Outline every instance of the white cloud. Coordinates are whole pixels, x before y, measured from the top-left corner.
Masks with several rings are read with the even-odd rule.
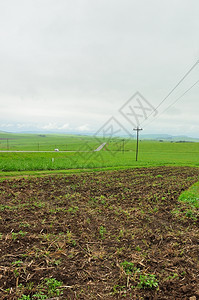
[[[69,128],[69,124],[63,124],[62,126],[58,127],[59,130],[68,129]]]
[[[48,122],[50,123],[40,126],[39,127],[45,130],[60,130],[69,129],[69,124],[66,123],[62,125],[58,124],[55,122]]]
[[[53,130],[58,128],[58,127],[56,123],[49,123],[47,124],[42,126],[41,128],[45,130]]]
[[[31,124],[23,123],[19,123],[16,125],[18,129],[26,128],[31,127]]]
[[[2,123],[1,125],[0,123],[0,128],[8,128],[13,126],[13,124],[9,123]]]
[[[82,125],[78,127],[77,128],[78,131],[86,132],[90,131],[90,129],[88,124],[83,124],[85,125]]]

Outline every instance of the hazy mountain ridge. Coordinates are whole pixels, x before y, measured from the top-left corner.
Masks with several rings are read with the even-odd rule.
[[[187,142],[199,142],[199,138],[191,138],[193,137],[178,135],[180,136],[174,136],[167,134],[146,134],[145,136],[143,133],[141,137],[140,135],[140,139],[145,140],[156,140],[171,141],[178,142],[176,141]]]
[[[45,135],[53,134],[62,135],[67,135],[72,136],[70,135],[79,136],[90,136],[94,135],[93,133],[89,132],[84,133],[82,132],[66,132],[46,131],[30,131],[12,132],[0,131],[0,138],[9,138],[19,135]],[[140,134],[140,137],[139,135],[140,140],[151,140],[156,141],[185,142],[199,142],[199,138],[193,138],[193,137],[178,135],[180,136],[175,136],[167,134]],[[134,134],[134,138],[136,139],[136,137]],[[125,136],[120,136],[123,137],[127,137]]]

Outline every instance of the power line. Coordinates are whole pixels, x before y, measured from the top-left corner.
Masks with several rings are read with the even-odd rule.
[[[166,101],[166,100],[174,91],[182,82],[192,71],[197,65],[198,65],[199,61],[198,59],[196,62],[188,71],[181,79],[167,95],[159,104],[148,116],[148,119],[153,113],[153,112],[157,110],[162,104],[162,103]],[[145,121],[144,119],[144,121],[139,124],[141,124]]]
[[[199,83],[199,80],[198,80],[189,88],[179,97],[166,108],[165,110],[160,113],[159,113],[157,117],[146,124],[145,126],[147,126],[160,117],[160,115],[164,113],[170,108],[177,102],[192,89],[195,85]]]

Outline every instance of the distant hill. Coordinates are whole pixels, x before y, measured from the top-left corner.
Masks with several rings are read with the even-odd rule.
[[[8,139],[20,137],[24,137],[30,135],[49,135],[53,134],[63,136],[88,136],[92,137],[94,133],[89,132],[83,133],[85,132],[64,132],[48,131],[44,131],[40,130],[42,131],[28,131],[14,132],[16,133],[10,132],[0,131],[0,139]],[[186,136],[174,136],[167,134],[145,134],[141,133],[139,137],[141,141],[142,140],[164,141],[175,142],[199,142],[199,138],[194,138]],[[118,138],[123,138],[123,137],[127,138],[129,136],[122,136]]]
[[[156,140],[161,141],[159,140],[165,141],[182,142],[199,142],[199,138],[193,138],[186,136],[174,136],[166,134],[150,134],[144,135],[143,133],[140,137],[141,140]]]

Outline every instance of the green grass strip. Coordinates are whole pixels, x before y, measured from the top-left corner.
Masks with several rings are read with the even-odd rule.
[[[73,169],[53,170],[48,170],[24,171],[10,171],[4,172],[0,171],[0,182],[9,178],[12,179],[12,178],[29,177],[27,176],[33,177],[31,176],[38,177],[54,175],[67,175],[79,173],[99,172],[104,171],[124,170],[128,169],[137,168],[142,168],[144,167],[149,168],[149,166],[140,165],[137,166],[129,166],[115,167],[111,167],[91,168]]]
[[[186,191],[185,191],[180,195],[179,200],[180,201],[184,202],[189,203],[192,207],[199,208],[199,181],[193,185]]]

